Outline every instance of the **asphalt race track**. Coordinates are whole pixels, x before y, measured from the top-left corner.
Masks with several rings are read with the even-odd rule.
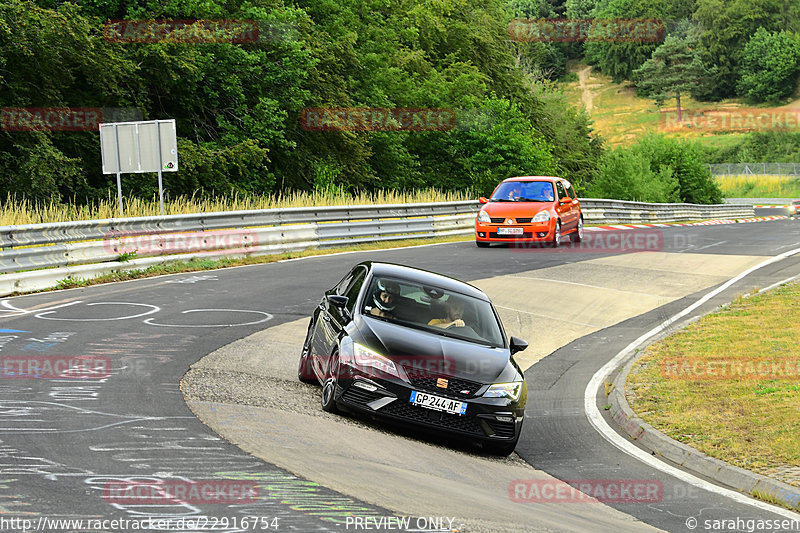
[[[347,253],[285,262],[171,276],[4,299],[0,304],[0,354],[4,378],[0,385],[0,444],[3,496],[0,506],[0,531],[23,531],[22,523],[1,520],[31,520],[28,529],[44,531],[135,531],[149,517],[162,517],[162,522],[145,524],[162,531],[347,530],[346,516],[378,519],[398,514],[392,503],[354,497],[360,489],[343,485],[332,491],[310,475],[300,477],[242,451],[200,422],[188,407],[178,386],[191,365],[228,344],[260,332],[307,318],[322,294],[357,261],[372,259],[409,264],[475,282],[506,310],[501,312],[509,330],[532,343],[525,376],[529,382],[528,417],[517,453],[537,471],[565,480],[657,480],[664,488],[658,502],[607,504],[649,526],[669,531],[688,531],[686,519],[710,519],[775,519],[787,516],[722,497],[665,474],[616,449],[591,426],[583,409],[585,387],[596,371],[635,338],[697,300],[724,281],[769,257],[800,247],[800,225],[794,220],[663,229],[658,252],[620,254],[601,250],[522,250],[510,248],[478,249],[470,242],[374,252]],[[161,501],[124,497],[112,489],[121,482],[189,486],[199,480],[255,488],[258,495],[245,499],[174,498]],[[800,259],[792,257],[758,270],[702,306],[694,314],[709,310],[741,294],[800,274]],[[104,363],[91,379],[54,379],[45,372],[12,372],[14,362],[71,356]],[[548,521],[545,529],[570,530],[598,515],[617,516],[612,509],[598,511],[600,504],[562,504],[575,521],[558,526]],[[536,292],[519,292],[533,284],[565,286],[547,296],[552,315],[543,321]],[[439,450],[454,461],[485,460],[477,451],[456,446]],[[357,475],[362,486],[381,482],[368,470]],[[276,448],[292,446],[284,434],[270,433]],[[525,467],[515,457],[493,460],[502,467]],[[361,423],[359,435],[383,434],[385,430]],[[491,524],[466,522],[461,530],[493,529]],[[300,412],[321,410],[313,397],[307,405],[293,406]],[[389,433],[397,441],[419,442],[415,435]],[[519,529],[540,529],[529,513]],[[493,523],[515,524],[513,509]],[[96,520],[113,518],[140,521],[109,525]],[[57,519],[84,519],[83,524],[57,524]],[[313,440],[318,428],[306,427],[306,438]],[[514,290],[503,291],[503,283],[516,283]],[[642,297],[620,297],[623,289]],[[591,310],[592,317],[570,318]],[[354,442],[352,451],[369,442]],[[456,507],[446,516],[459,517]]]

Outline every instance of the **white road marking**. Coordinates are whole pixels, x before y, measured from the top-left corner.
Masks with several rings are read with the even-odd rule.
[[[104,305],[126,305],[146,307],[152,308],[147,311],[133,315],[119,317],[105,318],[65,318],[49,317],[43,316],[55,313],[55,311],[40,312],[34,315],[35,318],[46,320],[75,321],[106,321],[132,319],[155,313],[160,311],[160,307],[149,304],[126,302],[98,302],[86,304],[87,306]]]
[[[596,395],[605,378],[615,370],[628,355],[644,342],[662,331],[738,281],[755,271],[800,252],[799,248],[778,255],[750,268],[708,293],[696,302],[633,341],[594,374],[585,390],[584,397],[584,408],[588,419],[601,436],[623,452],[652,467],[691,485],[753,507],[774,513],[793,520],[797,520],[797,513],[755,499],[736,491],[724,488],[699,478],[689,473],[667,464],[639,448],[612,429],[603,417],[597,406]]]
[[[162,324],[153,322],[152,317],[143,321],[144,323],[152,326],[169,327],[228,327],[253,325],[269,321],[273,318],[272,314],[260,311],[248,310],[226,309],[194,309],[190,310],[182,311],[181,314],[185,314],[199,312],[227,312],[252,313],[264,315],[262,319],[250,322],[234,324],[199,324],[193,325],[171,324]]]
[[[28,310],[22,309],[15,306],[5,299],[0,302],[0,306],[7,308],[11,312],[15,313],[19,316],[32,313],[38,313],[44,311],[52,310],[74,305],[83,302],[79,300],[65,303],[53,306]],[[16,315],[3,315],[3,318],[11,317]],[[8,312],[3,309],[0,309],[0,312]]]

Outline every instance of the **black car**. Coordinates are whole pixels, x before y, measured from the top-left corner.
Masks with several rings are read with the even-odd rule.
[[[457,435],[483,443],[484,449],[507,456],[514,450],[521,431],[527,394],[523,373],[512,356],[528,346],[525,342],[514,337],[507,339],[498,316],[488,297],[477,288],[452,278],[406,266],[365,261],[357,265],[334,287],[327,291],[312,316],[301,355],[298,376],[302,382],[322,384],[322,409],[331,412],[342,410],[363,413],[393,421]]]

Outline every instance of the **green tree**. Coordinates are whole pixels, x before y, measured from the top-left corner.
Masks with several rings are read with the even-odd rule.
[[[677,120],[681,122],[681,95],[689,94],[697,85],[699,80],[707,76],[708,72],[703,65],[694,44],[691,40],[669,36],[653,53],[651,58],[639,68],[633,72],[633,79],[637,82],[637,87],[656,101],[657,105],[661,106],[667,99],[675,98],[677,109]]]
[[[650,134],[643,136],[635,145],[619,148],[606,152],[600,165],[599,176],[591,186],[589,191],[592,196],[655,202],[672,202],[676,201],[700,204],[713,204],[722,202],[722,194],[712,177],[709,169],[703,160],[704,152],[698,143],[686,141],[682,141],[662,135]]]
[[[740,67],[743,57],[744,49],[751,36],[761,27],[769,31],[786,31],[800,32],[800,3],[795,0],[696,0],[696,8],[692,18],[701,26],[700,41],[703,63],[719,67],[713,74],[707,97],[713,99],[729,98],[737,95],[737,83],[740,78]]]
[[[722,195],[704,160],[704,151],[698,142],[682,140],[656,134],[647,134],[631,147],[636,152],[643,155],[650,163],[651,168],[655,173],[666,167],[678,181],[679,185],[678,193],[680,201],[689,203],[704,204],[722,203]]]
[[[603,73],[612,77],[617,82],[631,78],[633,71],[644,63],[658,46],[658,42],[638,42],[633,40],[616,42],[612,40],[587,41],[585,48],[587,62],[598,66]],[[666,26],[691,15],[691,6],[690,2],[677,2],[670,0],[605,0],[597,3],[592,16],[601,19],[659,19]]]
[[[650,162],[644,155],[627,148],[621,147],[606,152],[601,161],[599,171],[599,176],[589,188],[588,195],[594,198],[604,198],[658,203],[679,201],[677,192],[679,185],[677,180],[668,168],[661,169],[655,174],[651,168]]]
[[[738,92],[756,102],[770,101],[775,102],[794,93],[797,87],[798,75],[800,75],[800,36],[786,31],[769,32],[761,26],[750,39],[745,47],[740,68],[742,75],[738,85]]]
[[[428,133],[412,139],[420,151],[427,149],[431,157],[421,157],[422,173],[439,177],[434,185],[447,190],[469,188],[480,194],[489,194],[502,179],[518,175],[551,175],[557,171],[557,165],[552,154],[552,147],[532,125],[517,105],[509,100],[493,96],[486,99],[479,111],[484,119],[460,126],[445,134]]]

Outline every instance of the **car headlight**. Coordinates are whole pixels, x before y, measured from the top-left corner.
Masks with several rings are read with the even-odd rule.
[[[374,351],[358,343],[353,343],[353,364],[361,369],[374,368],[382,372],[399,377],[395,363],[389,359]]]
[[[546,222],[550,220],[551,218],[549,211],[545,210],[543,210],[533,217],[532,222]]]
[[[522,390],[523,382],[514,382],[510,383],[499,383],[491,385],[487,391],[483,395],[483,397],[492,398],[508,398],[514,401],[518,400]]]
[[[491,219],[489,215],[484,210],[480,210],[477,218],[479,222],[486,223],[490,223]]]

